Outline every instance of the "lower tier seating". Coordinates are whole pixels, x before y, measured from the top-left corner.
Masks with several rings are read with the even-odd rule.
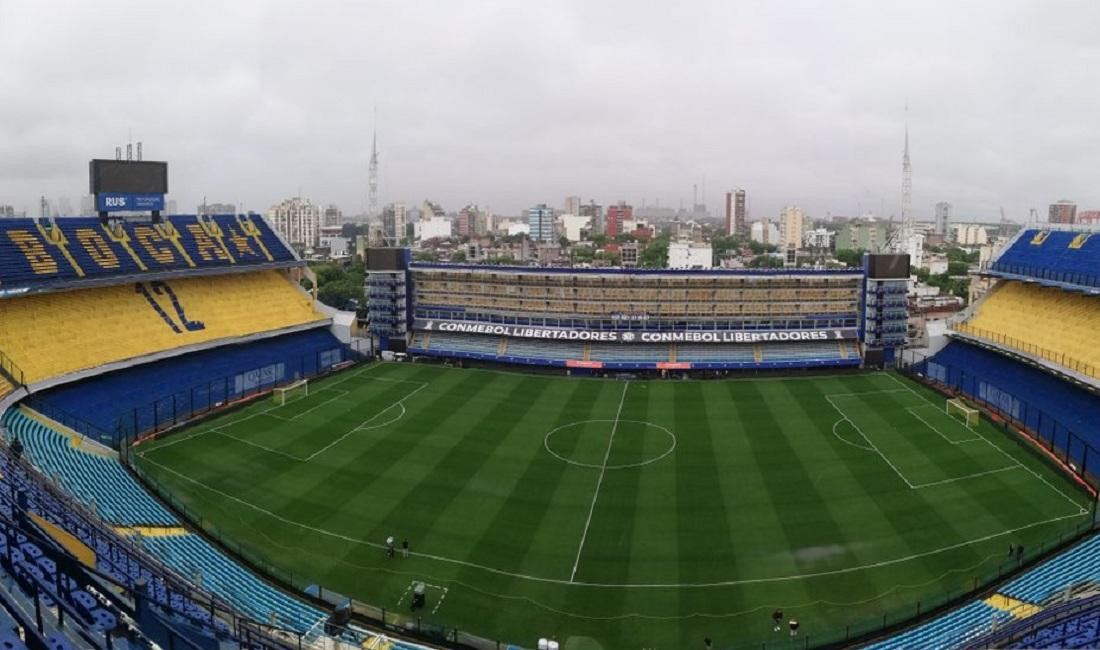
[[[27,458],[45,474],[56,478],[66,490],[98,512],[106,521],[119,525],[133,526],[142,525],[161,526],[178,525],[178,519],[166,510],[131,478],[118,461],[112,458],[79,451],[72,446],[71,439],[48,427],[19,409],[13,409],[4,417],[4,424],[13,436],[22,441]]]
[[[98,431],[115,437],[119,434],[138,435],[204,412],[217,404],[233,400],[243,395],[302,377],[313,376],[349,359],[347,350],[328,330],[322,328],[245,343],[222,346],[111,372],[82,381],[47,390],[34,396],[33,403],[50,415],[54,413],[79,414],[80,422],[65,422],[81,433],[98,438]],[[109,446],[113,440],[100,440]]]
[[[1100,346],[1095,345],[1095,335],[1100,325],[1100,300],[1092,296],[1015,281],[1001,283],[979,306],[977,311],[967,322],[956,325],[955,329],[1002,346],[1038,357],[1091,377],[1100,378]]]
[[[1091,473],[1100,475],[1100,454],[1084,454],[1080,444],[1071,444],[1071,439],[1078,439],[1100,450],[1100,431],[1096,430],[1095,423],[1100,421],[1100,399],[1094,394],[1042,370],[1019,362],[990,350],[960,341],[952,341],[932,358],[917,365],[916,370],[933,380],[951,387],[1023,424],[1056,450],[1061,458],[1068,453],[1071,460]]]
[[[164,282],[137,283],[0,300],[0,349],[21,368],[27,385],[75,371],[209,341],[229,339],[327,320],[313,305],[311,300],[278,271],[182,278]]]

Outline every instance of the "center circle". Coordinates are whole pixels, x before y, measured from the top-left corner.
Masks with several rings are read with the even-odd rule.
[[[547,433],[544,439],[544,445],[549,454],[566,463],[587,468],[614,470],[641,467],[663,459],[674,451],[677,443],[677,437],[665,427],[646,421],[619,419],[593,419],[573,422],[556,427]],[[625,456],[632,459],[627,463]]]

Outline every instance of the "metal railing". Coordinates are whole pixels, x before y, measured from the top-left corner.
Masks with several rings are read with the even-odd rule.
[[[1062,351],[1046,348],[1027,341],[990,330],[976,327],[966,323],[958,323],[954,325],[955,331],[1028,354],[1043,360],[1050,361],[1068,369],[1090,377],[1100,378],[1100,366],[1085,362]]]

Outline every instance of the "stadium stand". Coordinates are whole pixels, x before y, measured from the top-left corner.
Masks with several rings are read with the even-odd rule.
[[[1095,333],[1100,322],[1100,305],[1094,296],[1014,281],[1008,281],[999,285],[978,306],[975,314],[966,322],[954,325],[957,331],[1053,362],[1064,367],[1095,378],[1100,378],[1100,347],[1095,346]],[[1027,318],[1021,318],[1021,314],[1027,314]]]
[[[74,287],[82,282],[110,277],[124,278],[163,271],[182,271],[221,267],[228,269],[252,266],[284,266],[298,264],[297,260],[261,217],[225,215],[208,218],[193,216],[171,216],[165,223],[129,222],[103,225],[98,218],[68,218],[52,220],[6,219],[0,224],[0,292],[19,291],[55,286]]]
[[[117,435],[136,436],[177,423],[248,394],[303,377],[314,376],[350,359],[347,350],[327,329],[321,328],[266,339],[193,352],[157,362],[123,369],[46,390],[35,395],[32,401],[35,407],[83,434],[97,437],[103,432],[112,437],[101,442],[112,446]],[[70,421],[63,414],[79,414],[81,418]]]
[[[182,527],[181,522],[156,502],[123,468],[117,460],[80,450],[73,446],[70,439],[22,409],[8,412],[4,422],[11,434],[23,441],[28,459],[44,474],[55,477],[61,487],[74,497],[86,497],[93,512],[98,512],[104,521],[113,526],[132,527]],[[256,620],[270,622],[274,616],[277,625],[304,632],[324,616],[319,610],[289,596],[248,572],[200,538],[185,532],[179,534],[142,536],[142,543],[181,575],[198,581]]]
[[[185,346],[326,322],[327,318],[313,307],[310,299],[277,271],[186,278],[118,286],[96,287],[78,291],[39,294],[0,301],[0,349],[22,369],[26,385],[88,368],[166,351],[180,352]]]
[[[610,344],[592,343],[590,347],[590,359],[608,362],[627,362],[631,361],[644,362],[670,362],[670,344]]]
[[[1096,262],[1100,254],[1100,233],[1029,229],[1024,231],[993,263],[988,270],[996,274],[1033,278],[1057,283],[1100,288],[1100,274]]]
[[[676,353],[676,361],[685,362],[734,362],[755,363],[755,353],[754,346],[731,344],[694,344],[690,345],[678,345]]]
[[[507,339],[506,356],[536,359],[565,360],[570,359],[584,359],[584,347],[582,343],[574,342],[551,342],[534,339]]]
[[[1094,648],[1100,645],[1100,595],[1067,602],[1050,608],[1023,620],[1007,624],[1003,628],[982,637],[967,646],[968,650],[983,648]]]
[[[994,351],[961,341],[952,341],[933,357],[916,365],[914,369],[928,378],[987,406],[1031,431],[1062,459],[1074,459],[1084,470],[1100,476],[1100,459],[1091,455],[1084,459],[1083,443],[1100,449],[1100,433],[1095,430],[1095,422],[1100,421],[1100,403],[1095,394],[1079,386],[1062,380],[1038,368],[1021,363]]]

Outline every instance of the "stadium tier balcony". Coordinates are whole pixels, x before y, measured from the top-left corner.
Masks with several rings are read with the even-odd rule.
[[[63,218],[51,220],[7,219],[0,222],[0,295],[50,288],[65,288],[91,281],[124,280],[164,273],[237,268],[287,266],[300,263],[260,216],[229,216],[207,219],[191,216],[174,216],[159,224],[144,222],[120,222],[105,226],[96,218]]]
[[[194,277],[129,285],[88,288],[84,290],[41,294],[0,300],[0,351],[21,368],[27,386],[84,369],[94,369],[156,353],[177,354],[188,346],[326,323],[328,318],[314,308],[311,300],[278,271],[262,271],[250,273]]]
[[[1033,278],[1047,283],[1088,288],[1100,288],[1100,233],[1062,230],[1049,230],[1029,229],[1022,232],[1015,240],[986,270],[992,274],[1018,278]]]
[[[1095,298],[1082,293],[1017,281],[1003,281],[976,305],[970,319],[953,325],[955,331],[988,343],[1037,358],[1095,380],[1100,380],[1100,349],[1095,342],[1097,326],[1100,321],[1100,305]]]

